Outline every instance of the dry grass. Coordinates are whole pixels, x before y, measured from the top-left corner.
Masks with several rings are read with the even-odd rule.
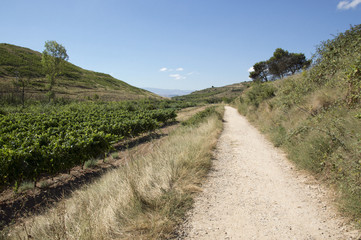
[[[177,116],[176,120],[180,122],[186,121],[187,120],[194,115],[199,112],[205,110],[207,106],[197,106],[195,107],[191,107],[180,110],[177,114]]]
[[[345,91],[341,91],[344,89],[336,88],[325,88],[319,90],[312,93],[307,100],[308,100],[308,109],[310,109],[311,114],[315,115],[319,113],[320,111],[325,110],[326,110],[333,105],[337,103],[337,101],[340,101],[340,96],[344,96],[346,95]],[[306,104],[307,106],[307,101]]]
[[[199,185],[211,166],[211,151],[215,144],[222,125],[220,120],[215,117],[211,117],[204,123],[197,128],[193,127],[182,127],[171,133],[167,140],[153,146],[153,151],[147,155],[132,159],[122,167],[107,174],[98,181],[81,190],[74,192],[72,197],[59,203],[57,207],[50,210],[45,214],[27,219],[23,225],[8,229],[6,234],[1,237],[7,239],[151,239],[163,239],[172,237],[175,227],[181,220],[186,210],[191,207],[193,193],[199,191]]]

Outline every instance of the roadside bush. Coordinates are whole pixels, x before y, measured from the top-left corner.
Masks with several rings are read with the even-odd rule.
[[[344,98],[349,105],[361,102],[360,101],[360,87],[361,75],[360,71],[361,67],[361,55],[360,51],[361,47],[361,23],[360,25],[352,26],[349,30],[339,34],[333,39],[322,42],[316,51],[314,65],[310,70],[310,77],[308,80],[315,83],[319,86],[326,85],[334,87],[335,86],[348,89],[347,94]]]
[[[190,118],[182,123],[183,126],[197,126],[210,116],[214,114],[219,118],[217,119],[222,119],[222,114],[217,111],[216,106],[211,106],[213,107],[208,107],[204,110],[195,114],[195,115]]]
[[[252,105],[258,108],[259,104],[263,101],[271,98],[275,96],[276,88],[271,85],[272,84],[262,83],[257,83],[253,85],[253,86],[246,94],[246,99],[247,103]]]
[[[287,136],[287,132],[284,126],[281,125],[283,124],[280,124],[271,129],[271,133],[270,131],[272,141],[276,147],[280,147],[284,142],[285,141]]]
[[[313,90],[314,86],[312,86],[313,84],[308,82],[307,79],[307,74],[298,74],[286,78],[282,80],[282,81],[279,85],[277,90],[277,94],[276,105],[284,109],[288,109],[292,107],[293,105],[297,105],[301,103],[305,97],[305,95]]]
[[[238,100],[239,101],[235,101],[235,104],[238,110],[242,115],[247,116],[248,110],[248,105],[247,105],[243,96],[240,96]]]
[[[361,100],[361,54],[359,54],[359,57],[355,63],[349,67],[348,71],[346,73],[346,77],[348,85],[348,88],[346,98],[347,104],[350,106],[358,104],[360,104]]]

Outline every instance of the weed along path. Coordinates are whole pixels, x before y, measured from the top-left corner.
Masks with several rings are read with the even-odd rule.
[[[188,239],[300,239],[357,239],[361,237],[360,232],[351,228],[336,212],[330,203],[330,197],[326,190],[317,184],[311,177],[297,171],[294,168],[281,151],[273,147],[244,117],[239,115],[236,109],[226,106],[224,130],[217,144],[213,169],[210,173],[207,181],[203,186],[203,191],[195,201],[194,209],[190,212],[181,232],[181,238]]]

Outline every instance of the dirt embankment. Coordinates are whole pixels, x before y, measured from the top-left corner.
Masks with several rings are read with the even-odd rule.
[[[214,168],[211,172],[207,181],[204,186],[204,190],[196,200],[195,207],[188,217],[181,234],[184,239],[360,239],[360,232],[347,225],[346,221],[339,216],[332,205],[332,197],[326,189],[318,184],[311,176],[296,170],[281,151],[275,148],[233,108],[226,107],[224,131],[221,136],[216,149],[216,158],[214,162]]]

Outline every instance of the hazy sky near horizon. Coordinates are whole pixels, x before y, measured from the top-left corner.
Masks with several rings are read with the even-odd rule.
[[[270,1],[264,0],[254,1],[244,0],[64,0],[60,1],[48,0],[1,0],[0,29],[0,42],[18,45],[42,52],[46,40],[54,40],[63,45],[67,50],[70,62],[85,69],[107,73],[134,86],[155,88],[196,90],[216,86],[222,86],[248,80],[248,71],[254,63],[269,59],[276,48],[282,48],[291,52],[304,53],[309,59],[315,51],[317,45],[354,25],[361,23],[361,0],[305,0],[301,1],[279,0]]]

